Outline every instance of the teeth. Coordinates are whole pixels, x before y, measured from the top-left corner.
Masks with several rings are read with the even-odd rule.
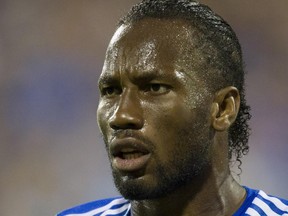
[[[131,153],[135,150],[131,148],[125,148],[127,149],[122,149],[121,152],[124,153]]]
[[[123,159],[127,159],[127,160],[131,159],[135,159],[140,157],[144,154],[140,153],[127,153],[123,152],[122,157],[123,155]]]

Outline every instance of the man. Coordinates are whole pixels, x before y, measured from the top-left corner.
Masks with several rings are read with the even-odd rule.
[[[241,48],[234,32],[228,24],[208,7],[190,0],[145,0],[133,8],[121,21],[108,47],[102,73],[99,80],[99,87],[101,95],[97,112],[98,122],[108,153],[116,186],[123,197],[113,198],[88,203],[62,212],[58,216],[111,215],[156,216],[245,215],[288,215],[288,201],[268,195],[261,191],[255,190],[239,185],[230,174],[229,164],[234,158],[241,163],[240,158],[248,152],[248,144],[249,128],[247,122],[250,117],[249,108],[246,104],[244,90],[244,75]]]

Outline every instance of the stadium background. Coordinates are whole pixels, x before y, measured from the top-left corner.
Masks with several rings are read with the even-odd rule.
[[[58,211],[68,207],[95,199],[107,197],[117,194],[113,184],[105,151],[97,126],[95,114],[98,98],[97,79],[101,71],[106,47],[113,33],[115,25],[120,16],[138,0],[25,0],[0,0],[0,216],[26,216],[53,215]],[[288,150],[287,116],[288,104],[287,96],[288,92],[288,23],[288,0],[255,0],[251,1],[235,0],[203,0],[232,25],[236,32],[242,45],[246,64],[248,101],[252,107],[253,118],[251,122],[252,134],[250,141],[251,151],[243,160],[243,170],[240,180],[242,184],[263,189],[267,192],[288,198],[287,178]]]

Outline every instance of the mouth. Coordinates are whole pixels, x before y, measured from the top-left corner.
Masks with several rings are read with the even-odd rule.
[[[149,160],[150,156],[150,152],[143,143],[133,138],[125,138],[127,139],[123,139],[112,142],[110,150],[111,150],[112,160],[112,167],[120,171],[130,172],[137,171],[144,168],[147,164]]]
[[[132,148],[126,148],[122,149],[118,154],[113,155],[114,157],[118,157],[124,160],[128,160],[135,159],[139,158],[145,155],[146,154],[148,153],[144,152],[141,152]]]

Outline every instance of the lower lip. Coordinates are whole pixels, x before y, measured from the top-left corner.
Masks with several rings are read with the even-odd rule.
[[[123,171],[130,172],[139,170],[145,167],[148,162],[149,158],[150,158],[150,154],[147,154],[140,157],[131,159],[125,159],[118,157],[113,158],[113,162],[112,163],[113,167],[121,171]]]

